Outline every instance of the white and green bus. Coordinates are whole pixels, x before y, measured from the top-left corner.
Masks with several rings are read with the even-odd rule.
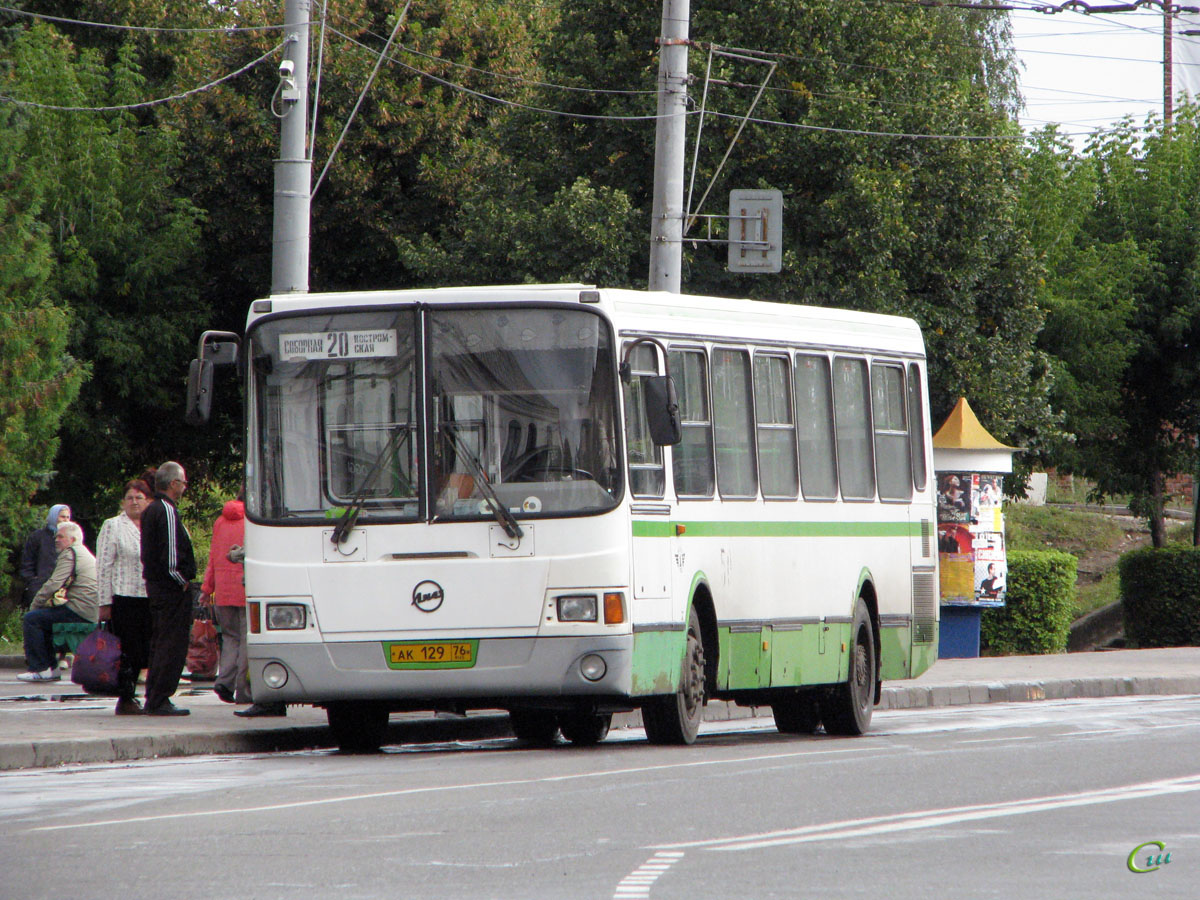
[[[905,318],[763,302],[563,285],[279,295],[253,303],[244,337],[207,331],[189,381],[189,415],[207,419],[213,363],[239,357],[246,384],[245,500],[250,676],[255,700],[323,706],[341,748],[377,749],[392,710],[507,709],[517,736],[530,743],[594,743],[606,736],[613,712],[639,709],[651,742],[691,744],[710,698],[771,708],[780,731],[857,734],[867,730],[883,679],[915,678],[937,659],[938,617],[934,500],[924,346],[918,325]]]

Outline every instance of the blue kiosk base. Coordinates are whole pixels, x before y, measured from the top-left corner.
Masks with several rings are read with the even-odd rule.
[[[941,610],[941,618],[939,638],[939,658],[977,658],[980,654],[980,628],[982,608],[978,607],[942,605]]]

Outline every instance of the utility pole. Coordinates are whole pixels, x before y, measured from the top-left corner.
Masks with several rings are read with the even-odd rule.
[[[285,0],[284,32],[287,42],[280,65],[280,89],[276,96],[282,113],[281,123],[280,158],[275,161],[272,267],[271,293],[306,293],[308,289],[311,176],[311,162],[307,149],[307,113],[310,0]]]
[[[660,59],[658,82],[649,276],[649,289],[680,293],[681,283],[682,245],[685,210],[683,206],[686,135],[686,101],[688,82],[688,65],[689,0],[663,0],[662,25],[659,39]]]
[[[1164,111],[1164,125],[1170,126],[1173,115],[1173,32],[1176,14],[1171,4],[1165,4],[1163,10],[1164,97],[1163,103]]]

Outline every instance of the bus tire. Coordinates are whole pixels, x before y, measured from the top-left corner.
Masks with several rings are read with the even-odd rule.
[[[771,706],[777,730],[781,733],[790,734],[814,734],[818,729],[821,722],[819,699],[816,692],[811,689],[797,689],[772,702]]]
[[[695,741],[703,714],[705,699],[705,657],[702,633],[698,614],[694,608],[690,612],[678,692],[670,696],[650,698],[642,707],[643,724],[649,741],[655,744],[691,745]]]
[[[829,735],[857,736],[867,732],[871,721],[875,697],[877,665],[874,637],[871,621],[865,602],[861,598],[857,601],[852,630],[852,642],[847,682],[829,688],[821,705],[822,719]]]
[[[511,728],[516,738],[523,744],[536,747],[548,747],[554,745],[559,731],[559,719],[556,712],[541,710],[525,710],[518,709],[509,711]]]
[[[612,717],[611,713],[606,714],[572,712],[563,714],[560,718],[560,726],[563,737],[575,746],[591,746],[603,741],[609,732]]]
[[[339,749],[345,753],[373,753],[378,751],[384,742],[389,720],[389,710],[386,704],[373,701],[339,701],[326,706],[327,720]]]

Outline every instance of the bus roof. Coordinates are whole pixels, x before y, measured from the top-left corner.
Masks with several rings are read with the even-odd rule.
[[[567,283],[453,287],[399,290],[280,294],[253,303],[247,324],[270,313],[328,310],[332,307],[360,307],[416,303],[445,304],[490,302],[503,303],[551,302],[580,303],[601,307],[610,315],[620,333],[665,335],[679,338],[787,343],[829,347],[865,348],[923,356],[924,344],[918,324],[910,318],[849,310],[753,300],[620,289],[598,289],[590,285]]]

